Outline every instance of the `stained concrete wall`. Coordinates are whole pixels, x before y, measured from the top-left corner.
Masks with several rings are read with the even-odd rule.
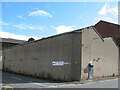
[[[118,65],[119,53],[118,48],[114,42],[112,38],[102,38],[93,27],[88,27],[90,28],[85,28],[82,30],[77,30],[72,32],[54,36],[26,44],[18,46],[4,50],[3,54],[4,66],[4,70],[23,74],[35,76],[43,78],[50,79],[68,81],[73,81],[78,80],[87,79],[88,75],[88,70],[87,66],[90,61],[93,61],[93,64],[95,64],[94,69],[94,74],[95,78],[105,76],[117,75],[118,73]],[[67,63],[69,63],[62,66],[53,66],[52,63],[54,61],[63,61]]]
[[[2,58],[2,51],[5,49],[12,47],[16,45],[19,45],[25,43],[27,41],[19,40],[12,39],[8,38],[10,39],[6,38],[0,38],[0,70],[2,70],[3,63]]]
[[[0,43],[0,70],[2,70],[2,43]],[[2,42],[2,39],[0,37],[0,42]]]
[[[118,65],[119,55],[118,51],[119,52],[118,48],[114,42],[112,38],[108,38],[102,39],[101,37],[93,27],[91,27],[89,28],[87,30],[87,28],[83,30],[82,37],[82,67],[81,74],[82,72],[81,77],[83,79],[87,79],[88,75],[88,68],[87,66],[90,61],[93,61],[93,64],[95,64],[94,69],[94,77],[97,78],[104,76],[107,76],[118,75]]]
[[[72,79],[73,81],[78,80],[82,79],[81,78],[81,60],[82,62],[81,57],[82,57],[81,54],[82,56],[81,52],[81,48],[82,40],[81,42],[82,38],[82,32],[81,31],[79,32],[76,31],[72,33],[72,51],[71,58],[72,56],[71,60],[71,64],[72,62],[71,67],[71,71]]]
[[[0,51],[0,70],[2,70],[2,51]]]
[[[29,75],[36,76],[42,78],[50,79],[67,81],[78,80],[80,79],[80,71],[81,65],[80,61],[81,53],[81,35],[80,33],[78,34],[74,32],[72,33],[68,33],[56,36],[55,36],[41,40],[40,40],[26,44],[19,46],[14,47],[10,49],[4,50],[3,54],[4,66],[4,70],[7,71]],[[54,61],[63,61],[69,63],[62,66],[53,66],[52,63]]]
[[[26,42],[27,41],[13,39],[9,38],[0,38],[0,44],[2,47],[0,50],[2,50],[12,47],[16,45],[20,45]]]
[[[0,84],[2,84],[2,43],[0,43]],[[0,37],[0,42],[2,42],[2,39]]]

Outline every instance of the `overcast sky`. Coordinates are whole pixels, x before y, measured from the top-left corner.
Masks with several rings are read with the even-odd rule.
[[[99,20],[104,20],[109,22],[116,23],[118,22],[118,3],[116,2],[73,2],[2,2],[2,18],[0,18],[0,25],[2,25],[2,28],[0,28],[0,37],[7,38],[11,38],[23,40],[27,40],[28,38],[32,37],[36,39],[39,39],[43,37],[47,37],[52,35],[59,34],[65,32],[71,31],[73,30],[82,28],[96,24]]]

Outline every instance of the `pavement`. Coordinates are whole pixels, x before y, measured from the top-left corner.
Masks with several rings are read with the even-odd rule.
[[[19,88],[118,88],[118,77],[110,77],[98,79],[89,80],[78,82],[63,82],[51,80],[47,80],[34,77],[22,75],[12,73],[6,72],[0,72],[0,74],[2,78],[0,81],[1,82],[2,82],[0,86],[0,88],[12,88],[10,89]]]

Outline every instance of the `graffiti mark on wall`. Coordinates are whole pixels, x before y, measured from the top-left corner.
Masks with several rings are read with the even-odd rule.
[[[96,67],[95,71],[97,72],[101,72],[101,68],[100,67]]]

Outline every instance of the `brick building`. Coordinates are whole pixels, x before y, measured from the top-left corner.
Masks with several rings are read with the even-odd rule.
[[[94,26],[99,34],[104,38],[108,37],[112,37],[115,41],[116,44],[119,45],[120,48],[120,25],[108,22],[104,21],[100,20],[102,21],[100,21]]]

